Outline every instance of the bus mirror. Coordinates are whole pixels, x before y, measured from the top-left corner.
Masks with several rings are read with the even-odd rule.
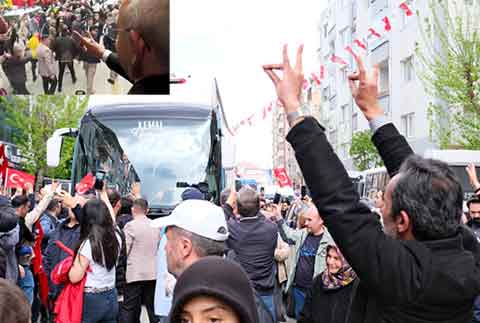
[[[60,162],[60,157],[63,140],[63,136],[68,136],[75,137],[77,134],[77,129],[67,128],[63,128],[55,131],[52,136],[47,141],[47,165],[50,167],[57,167]]]
[[[47,140],[47,165],[50,167],[56,167],[59,165],[60,161],[60,157],[61,149],[63,141],[63,137],[61,136],[53,136]]]

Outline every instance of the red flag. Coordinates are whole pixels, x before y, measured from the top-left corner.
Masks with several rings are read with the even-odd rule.
[[[365,50],[367,50],[367,46],[364,43],[357,39],[355,39],[354,42],[357,46]]]
[[[356,54],[350,46],[348,46],[344,49],[351,54],[356,60],[358,56]]]
[[[321,82],[320,80],[315,73],[311,73],[312,78],[318,86],[319,84],[320,86]]]
[[[0,144],[0,182],[3,183],[5,179],[6,173],[6,171],[8,167],[8,161],[5,154],[5,146],[2,144]]]
[[[325,67],[326,66],[322,65],[320,67],[320,79],[324,79],[325,77]]]
[[[411,9],[409,7],[407,3],[408,2],[404,2],[400,4],[399,7],[405,12],[406,16],[410,16],[414,14],[413,13]]]
[[[307,90],[307,89],[309,86],[309,84],[307,80],[305,78],[303,81],[303,90]]]
[[[373,35],[376,36],[376,37],[381,38],[381,35],[373,28],[369,28],[368,30],[372,36]]]
[[[292,186],[292,183],[286,172],[285,168],[284,167],[274,168],[274,175],[277,180],[277,182],[280,187],[291,186]]]
[[[387,32],[391,31],[392,28],[391,25],[389,18],[386,15],[382,20],[384,23],[384,27]]]
[[[7,174],[5,183],[5,187],[8,188],[15,188],[20,187],[24,189],[26,188],[25,185],[29,182],[33,188],[35,181],[35,176],[29,174],[15,169],[9,168],[7,168],[6,174]]]
[[[343,65],[347,65],[347,62],[340,57],[336,56],[337,55],[332,55],[331,57],[331,61],[334,63],[342,64]]]
[[[44,269],[43,264],[43,260],[41,247],[43,238],[44,236],[44,232],[40,224],[40,220],[35,223],[35,234],[34,248],[33,246],[35,256],[32,260],[33,273],[36,276],[39,283],[39,294],[41,302],[46,306],[48,306],[48,294],[49,290],[48,281],[48,277]]]
[[[90,189],[94,187],[95,179],[91,172],[90,172],[82,178],[79,183],[76,184],[75,188],[76,192],[80,194],[84,194],[88,192]]]

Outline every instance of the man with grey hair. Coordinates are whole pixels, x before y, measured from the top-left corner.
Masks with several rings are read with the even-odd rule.
[[[116,53],[106,49],[91,38],[83,37],[78,33],[74,32],[75,36],[79,39],[82,47],[89,53],[104,61],[110,69],[114,71],[134,84],[128,94],[169,94],[169,0],[124,0],[121,5],[118,16],[117,25]]]
[[[269,310],[274,322],[276,322],[275,313],[275,307],[273,299],[275,276],[275,264],[274,253],[276,248],[278,231],[276,224],[265,218],[260,211],[260,198],[258,193],[250,187],[246,186],[241,188],[236,197],[236,205],[239,217],[238,220],[230,216],[227,223],[230,235],[227,241],[227,245],[234,253],[233,257],[243,268],[246,272],[257,294]],[[226,203],[233,203],[230,198]]]

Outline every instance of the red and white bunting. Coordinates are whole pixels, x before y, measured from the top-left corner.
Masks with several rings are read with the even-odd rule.
[[[333,54],[331,57],[331,61],[334,63],[342,65],[348,65],[348,63],[342,58]]]

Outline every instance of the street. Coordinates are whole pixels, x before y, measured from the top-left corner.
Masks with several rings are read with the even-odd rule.
[[[113,85],[107,82],[110,74],[110,70],[105,63],[101,62],[97,66],[94,82],[94,86],[95,94],[126,94],[132,85],[122,77],[118,76],[116,81]],[[62,92],[57,92],[54,94],[60,94],[71,95],[80,90],[86,91],[86,75],[83,66],[83,62],[75,61],[74,67],[77,78],[76,84],[73,84],[70,72],[68,68],[65,69],[63,80],[63,87]],[[44,94],[41,76],[38,76],[36,82],[33,82],[31,68],[31,63],[26,63],[27,82],[26,87],[31,94]],[[13,92],[8,81],[2,69],[0,69],[0,75],[9,95]],[[37,74],[38,72],[38,63],[37,65]]]

